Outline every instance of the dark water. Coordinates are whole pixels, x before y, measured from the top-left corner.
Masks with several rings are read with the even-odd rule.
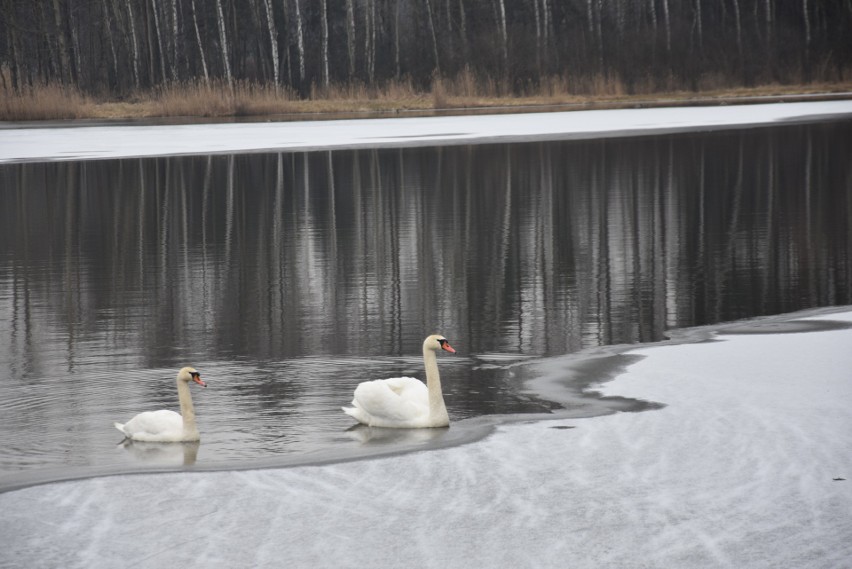
[[[358,381],[398,375],[423,376],[419,343],[432,330],[446,334],[460,355],[439,358],[450,416],[455,420],[489,414],[548,411],[558,406],[525,393],[515,364],[532,358],[563,355],[602,345],[658,341],[669,329],[852,302],[852,122],[683,135],[575,142],[0,165],[0,479],[49,468],[133,469],[185,463],[229,463],[283,456],[309,456],[333,448],[360,448],[369,437],[340,412]],[[116,446],[122,437],[111,425],[144,410],[176,407],[173,374],[184,364],[196,365],[211,387],[192,390],[203,438],[201,445]],[[410,435],[416,441],[442,435]]]

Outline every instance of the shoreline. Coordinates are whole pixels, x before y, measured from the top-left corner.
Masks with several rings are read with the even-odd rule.
[[[849,312],[852,306],[834,306],[809,309],[777,315],[763,316],[711,325],[670,330],[667,340],[644,344],[624,344],[592,348],[575,353],[521,362],[512,366],[531,376],[523,379],[524,391],[564,407],[551,413],[538,413],[482,416],[456,421],[448,429],[375,429],[380,439],[383,434],[393,440],[373,441],[373,446],[350,450],[333,449],[283,458],[253,460],[239,463],[212,463],[183,467],[161,466],[132,469],[117,466],[103,467],[75,467],[69,470],[55,468],[23,470],[0,477],[0,495],[32,487],[100,478],[168,473],[196,473],[237,472],[314,467],[380,459],[462,446],[484,440],[501,427],[519,424],[596,418],[621,413],[641,413],[665,408],[665,403],[604,394],[604,386],[626,372],[630,366],[642,360],[643,356],[627,354],[632,351],[713,341],[714,335],[782,334],[838,330],[852,328],[852,324],[825,322],[795,322],[799,320]],[[571,405],[579,399],[596,401],[595,411],[589,411],[588,404],[579,410]],[[356,425],[346,431],[369,433],[372,428]]]
[[[706,107],[664,107],[653,109],[582,110],[545,113],[471,115],[342,120],[163,125],[85,126],[66,128],[47,127],[0,130],[0,164],[186,156],[424,147],[437,146],[558,141],[671,134],[700,131],[717,131],[852,119],[852,99],[820,102],[771,103]]]
[[[256,113],[192,114],[156,112],[153,100],[130,102],[108,100],[90,103],[88,115],[75,118],[55,119],[0,119],[0,130],[18,128],[36,128],[47,125],[71,127],[92,124],[145,124],[156,125],[179,124],[205,124],[255,122],[288,122],[310,120],[327,120],[429,116],[449,116],[518,113],[533,113],[587,110],[637,109],[692,106],[698,107],[794,102],[852,100],[852,84],[841,83],[829,88],[798,88],[779,85],[714,91],[684,92],[663,92],[650,94],[598,96],[569,95],[544,97],[480,97],[446,96],[444,106],[438,106],[429,92],[413,99],[400,100],[388,99],[325,99],[298,101],[285,101],[282,107],[288,110],[260,110]]]

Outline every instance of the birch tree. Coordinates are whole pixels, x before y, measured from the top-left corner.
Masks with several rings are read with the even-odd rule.
[[[231,71],[228,44],[224,15],[222,8],[221,0],[215,0],[216,2],[218,29],[219,29],[220,43],[226,81],[230,86],[232,83],[232,75]]]
[[[365,13],[365,55],[368,81],[372,84],[375,80],[376,46],[376,13],[375,0],[366,0]]]
[[[355,35],[356,30],[353,0],[346,0],[346,30],[347,42],[348,64],[348,76],[351,82],[355,74],[355,44],[356,40]]]
[[[128,15],[130,27],[130,35],[132,51],[132,63],[134,86],[137,90],[140,86],[139,65],[139,52],[137,40],[137,33],[134,15],[131,4],[131,0],[126,0],[125,5]]]
[[[163,83],[166,83],[166,68],[163,44],[162,36],[160,26],[159,17],[158,0],[151,0],[151,6],[156,34],[158,52],[160,64],[160,69]]]
[[[435,71],[440,75],[441,70],[435,25],[432,8],[430,0],[424,0],[427,13],[427,17],[429,25],[429,30],[431,35],[433,51],[434,65]]]
[[[205,52],[198,24],[196,9],[195,0],[191,0],[191,11],[193,23],[199,54],[205,84],[209,84],[209,75]]]
[[[299,72],[300,84],[304,83],[306,74],[305,63],[305,54],[303,28],[302,18],[300,8],[300,0],[294,0],[297,30],[297,49],[299,57]]]
[[[273,71],[274,84],[276,88],[279,86],[279,68],[278,45],[277,29],[275,25],[271,0],[263,0],[266,10],[268,30],[270,40]]]
[[[330,84],[329,69],[329,47],[328,42],[329,38],[329,34],[327,14],[327,0],[321,0],[321,54],[322,76],[322,82],[323,88],[327,90]]]
[[[504,66],[508,65],[508,41],[507,30],[506,13],[504,0],[497,0],[499,9],[499,24],[503,62]]]
[[[105,29],[110,50],[112,69],[113,75],[116,79],[116,83],[119,77],[118,68],[118,60],[111,24],[111,20],[109,8],[106,0],[102,0],[103,20],[104,29]]]

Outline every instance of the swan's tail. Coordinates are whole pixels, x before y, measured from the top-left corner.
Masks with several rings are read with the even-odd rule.
[[[119,430],[123,434],[126,436],[127,436],[127,434],[124,429],[125,425],[117,422],[114,423],[115,428]]]
[[[359,422],[366,425],[370,425],[370,418],[368,414],[366,414],[353,400],[353,407],[341,407],[341,410],[348,415],[352,417]]]

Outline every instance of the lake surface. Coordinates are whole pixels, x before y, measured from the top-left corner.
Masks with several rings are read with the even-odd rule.
[[[405,433],[350,428],[353,421],[341,412],[359,381],[401,375],[423,377],[420,343],[432,331],[444,332],[459,354],[439,358],[448,409],[453,421],[496,415],[551,412],[565,406],[528,392],[524,380],[536,375],[532,363],[601,346],[659,341],[671,329],[852,302],[852,120],[744,130],[588,141],[14,164],[0,169],[0,487],[47,472],[115,472],[190,465],[237,465],[387,448],[446,439],[455,429]],[[179,366],[196,366],[210,387],[192,390],[203,438],[200,445],[119,445],[122,436],[111,425],[144,410],[177,407],[174,376]],[[571,411],[579,415],[605,412],[615,404],[588,396]],[[582,386],[596,378],[565,377],[566,388]]]

